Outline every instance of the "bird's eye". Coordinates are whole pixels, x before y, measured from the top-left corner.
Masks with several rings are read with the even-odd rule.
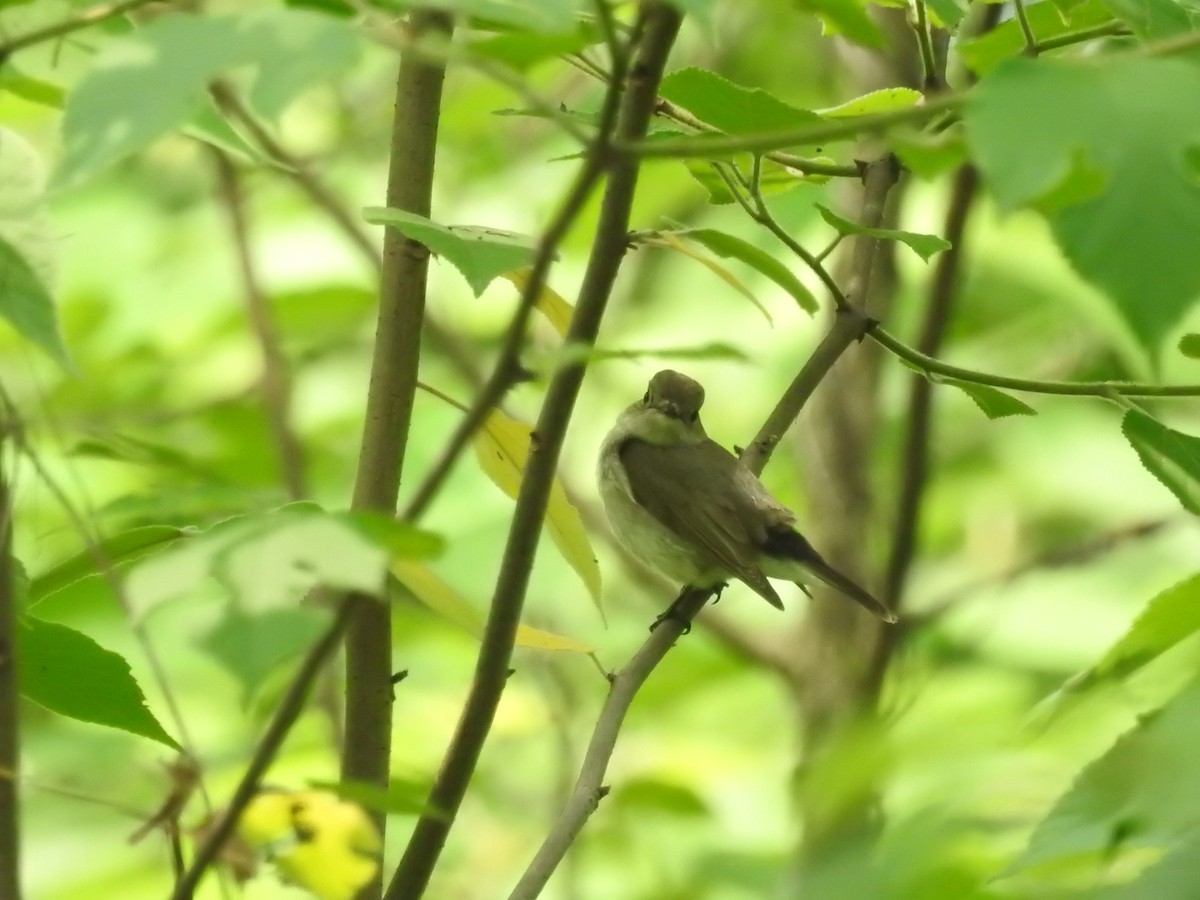
[[[647,390],[642,399],[643,405],[648,405],[650,401],[650,394]]]

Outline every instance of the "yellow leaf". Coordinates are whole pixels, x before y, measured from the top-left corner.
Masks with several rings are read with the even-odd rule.
[[[475,438],[474,447],[481,466],[490,479],[514,500],[518,495],[528,455],[532,434],[530,427],[497,411],[492,411]],[[547,528],[552,539],[567,562],[579,574],[602,616],[600,571],[579,513],[569,500],[560,482],[556,478],[552,484],[546,516]]]
[[[287,791],[267,790],[250,801],[239,822],[239,836],[271,859],[283,879],[304,888],[323,900],[350,900],[377,872],[382,845],[380,836],[372,820],[361,807],[323,790]]]
[[[543,283],[534,307],[541,312],[560,335],[565,337],[575,308],[547,284]],[[530,266],[504,273],[503,277],[510,281],[519,290],[524,292],[531,272]]]
[[[728,270],[710,257],[687,245],[674,235],[668,232],[659,232],[654,238],[643,241],[648,244],[667,247],[695,260],[703,265],[749,300],[764,316],[769,324],[773,325],[773,319],[769,312],[747,287]]]
[[[393,574],[423,605],[478,637],[483,631],[483,620],[470,605],[460,597],[433,572],[421,563],[404,560],[393,561],[391,568]],[[562,650],[589,654],[593,652],[592,648],[566,637],[522,624],[518,626],[516,641],[518,646],[546,650]]]

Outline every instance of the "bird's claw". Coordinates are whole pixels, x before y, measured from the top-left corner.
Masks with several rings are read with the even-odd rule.
[[[673,602],[664,612],[657,616],[649,627],[649,631],[652,633],[664,622],[670,620],[674,620],[681,623],[683,627],[680,635],[687,635],[692,629],[692,625],[690,621],[683,617],[678,615],[677,603]]]

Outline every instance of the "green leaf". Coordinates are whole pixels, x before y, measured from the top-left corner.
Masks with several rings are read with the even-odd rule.
[[[177,750],[181,749],[147,708],[145,698],[126,661],[119,655],[101,647],[86,635],[62,625],[24,615],[17,621],[18,674],[22,696],[53,712],[77,720],[106,726],[149,738]]]
[[[274,671],[286,662],[295,662],[317,639],[328,625],[330,610],[309,606],[249,611],[230,606],[215,626],[196,643],[235,678],[241,688],[243,705],[249,706],[255,695]]]
[[[476,456],[485,474],[505,493],[515,500],[518,496],[532,440],[532,427],[493,410],[488,416],[474,441]],[[601,576],[597,562],[579,512],[569,500],[560,481],[556,477],[552,484],[545,516],[550,536],[564,558],[582,579],[598,610],[603,618]]]
[[[714,229],[689,229],[679,234],[701,244],[722,258],[734,258],[750,266],[789,293],[806,312],[813,314],[819,309],[816,299],[803,283],[780,261],[762,249],[730,234]]]
[[[1189,333],[1182,336],[1179,341],[1178,346],[1179,351],[1184,355],[1193,359],[1200,359],[1200,334],[1194,333]]]
[[[16,248],[0,237],[0,314],[20,335],[46,352],[67,369],[71,364],[59,330],[53,300],[37,275]]]
[[[604,348],[581,344],[567,344],[549,356],[550,363],[543,366],[552,369],[569,363],[584,360],[591,362],[600,362],[612,360],[633,360],[647,358],[670,360],[708,360],[717,359],[746,362],[748,357],[739,349],[724,342],[712,342],[707,344],[691,347],[631,349]]]
[[[961,128],[949,128],[938,134],[912,131],[898,131],[887,136],[888,144],[905,167],[923,180],[932,180],[957,167],[967,160],[966,145]]]
[[[822,175],[807,175],[790,169],[769,159],[763,159],[758,190],[765,196],[777,195],[804,184],[820,184],[828,181],[830,177]],[[689,173],[709,194],[708,202],[715,205],[726,205],[734,203],[735,199],[722,178],[718,175],[710,161],[686,159],[682,161]],[[749,154],[741,154],[730,160],[744,171],[749,171],[750,159]],[[812,161],[829,163],[833,161],[826,157],[818,157]]]
[[[302,596],[317,585],[382,597],[390,560],[394,557],[426,557],[440,550],[440,540],[394,521],[387,525],[390,535],[381,534],[381,517],[357,513],[327,513],[307,504],[297,504],[269,513],[231,519],[136,564],[128,574],[124,588],[136,617],[142,617],[159,605],[191,591],[211,576],[225,587],[237,608],[247,614],[294,606]]]
[[[495,35],[470,42],[468,46],[472,54],[501,62],[518,71],[523,72],[544,61],[580,52],[601,39],[597,28],[581,21],[572,32],[554,33],[540,33],[525,31],[516,31]]]
[[[446,258],[465,278],[477,297],[496,277],[528,265],[534,255],[535,239],[528,236],[476,226],[443,226],[421,216],[401,210],[385,207],[369,207],[364,210],[364,219],[373,224],[380,224],[396,229],[406,237],[427,247],[432,253]]]
[[[6,91],[29,102],[55,109],[62,110],[66,93],[57,85],[24,74],[14,68],[11,60],[6,60],[4,66],[0,71],[0,92]]]
[[[974,89],[965,113],[969,145],[1000,206],[1007,210],[1036,203],[1083,169],[1093,188],[1091,196],[1054,210],[1049,217],[1057,241],[1075,269],[1109,296],[1133,333],[1153,355],[1200,294],[1200,259],[1191,236],[1200,232],[1200,185],[1183,164],[1187,150],[1200,143],[1200,108],[1191,101],[1200,91],[1200,68],[1180,60],[1122,56],[1100,66],[1073,60],[1013,60],[1000,66]],[[1098,172],[1105,185],[1095,191],[1096,176],[1086,172]]]
[[[392,563],[391,570],[396,579],[418,602],[438,615],[479,638],[483,632],[483,619],[473,608],[427,566],[417,562],[399,560]],[[567,651],[588,654],[593,652],[591,648],[569,638],[519,623],[515,640],[516,646],[553,651]]]
[[[1024,852],[1009,866],[1008,873],[1053,861],[1102,855],[1108,858],[1124,848],[1154,848],[1166,846],[1200,826],[1200,767],[1195,764],[1196,747],[1200,744],[1200,683],[1193,682],[1158,712],[1144,718],[1138,726],[1120,738],[1103,756],[1088,765],[1035,829]]]
[[[953,30],[965,15],[965,8],[954,0],[927,0],[927,5],[935,23]]]
[[[1089,671],[1086,680],[1089,684],[1099,679],[1123,678],[1152,661],[1165,652],[1200,630],[1200,573],[1168,588],[1152,598],[1142,613],[1130,628]]]
[[[845,118],[871,115],[913,107],[923,100],[922,92],[909,88],[897,87],[876,90],[833,107],[821,109],[816,111],[822,118]]]
[[[125,531],[100,541],[97,546],[80,552],[58,563],[31,581],[29,603],[33,605],[48,596],[82,579],[102,571],[100,561],[112,566],[145,554],[153,549],[172,542],[189,533],[182,529],[168,526],[146,526]]]
[[[581,3],[577,0],[522,0],[518,3],[511,0],[392,0],[390,5],[402,9],[439,9],[480,20],[485,24],[489,23],[509,28],[540,32],[559,32],[570,31],[575,26]]]
[[[1146,40],[1164,39],[1195,30],[1200,22],[1200,8],[1191,8],[1174,0],[1105,0],[1106,5],[1114,14],[1127,23],[1138,36]],[[1195,49],[1190,55],[1195,59]]]
[[[360,41],[349,24],[320,13],[270,7],[230,17],[165,14],[127,37],[108,43],[86,76],[68,96],[63,121],[63,162],[55,178],[59,186],[72,186],[187,123],[207,100],[207,85],[230,69],[249,69],[253,72],[247,99],[253,109],[269,118],[276,118],[303,89],[333,79],[357,60]]]
[[[839,34],[856,43],[869,47],[880,47],[883,43],[883,37],[878,28],[866,12],[865,5],[861,0],[795,0],[798,7],[815,12],[824,24],[826,34]]]
[[[610,803],[619,810],[633,812],[639,815],[650,814],[666,814],[686,818],[707,818],[712,815],[709,806],[701,796],[689,787],[679,784],[641,776],[622,783],[613,790]]]
[[[1178,498],[1182,506],[1191,513],[1200,515],[1200,438],[1170,429],[1143,413],[1132,410],[1126,413],[1122,421],[1122,432],[1136,451],[1144,466]]]
[[[342,799],[355,803],[364,808],[390,815],[426,815],[432,812],[426,803],[429,793],[429,785],[411,780],[390,779],[386,790],[377,785],[348,779],[340,782],[312,781],[308,784],[315,789],[331,791]],[[445,818],[444,814],[432,813],[435,818]]]
[[[815,204],[825,221],[843,235],[865,235],[879,239],[896,240],[908,246],[927,263],[931,256],[950,247],[950,243],[938,236],[915,233],[905,231],[866,227],[843,218],[821,204]]]
[[[972,71],[981,76],[987,73],[1003,60],[1017,57],[1024,52],[1025,40],[1018,21],[1012,18],[979,37],[960,43],[957,50],[964,61]],[[1088,0],[1065,16],[1053,3],[1043,2],[1026,6],[1026,14],[1032,30],[1039,40],[1045,40],[1063,35],[1067,32],[1092,27],[1113,21],[1112,13],[1102,0]]]
[[[746,285],[726,268],[708,256],[680,240],[679,232],[671,231],[641,233],[636,238],[641,245],[662,247],[673,250],[700,263],[751,303],[763,316],[769,324],[773,324],[773,319],[769,311]]]
[[[793,107],[763,90],[743,87],[711,71],[693,67],[683,69],[665,76],[660,87],[660,95],[685,108],[702,121],[722,131],[732,134],[755,133],[815,124],[822,121],[821,117],[810,111]]]
[[[1200,841],[1194,838],[1178,845],[1152,865],[1144,869],[1132,880],[1098,889],[1088,893],[1092,900],[1176,900],[1194,900],[1196,885],[1200,883]]]
[[[1015,397],[990,386],[948,378],[939,379],[939,383],[949,384],[960,389],[969,396],[989,419],[996,419],[1016,415],[1036,415],[1036,410]]]

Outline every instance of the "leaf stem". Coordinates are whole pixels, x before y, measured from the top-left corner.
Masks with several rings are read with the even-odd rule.
[[[1113,21],[1092,27],[1066,33],[1039,41],[1037,45],[1038,52],[1043,52],[1068,46],[1107,36],[1127,36],[1133,33],[1121,20]]]
[[[1110,397],[1200,397],[1200,385],[1161,385],[1133,382],[1113,381],[1077,382],[1025,379],[991,374],[946,363],[907,345],[877,325],[868,332],[870,337],[897,356],[930,375],[1022,392],[1054,395]]]
[[[753,134],[718,137],[701,136],[651,141],[623,142],[617,145],[619,150],[643,158],[704,158],[721,157],[740,152],[765,152],[798,145],[818,144],[833,140],[850,138],[868,132],[884,131],[896,125],[922,122],[945,113],[959,111],[967,96],[956,92],[928,98],[920,105],[868,115],[788,129]]]
[[[1015,14],[1025,42],[1024,54],[1035,58],[1039,52],[1039,45],[1031,26],[1023,0],[1013,0]]]

